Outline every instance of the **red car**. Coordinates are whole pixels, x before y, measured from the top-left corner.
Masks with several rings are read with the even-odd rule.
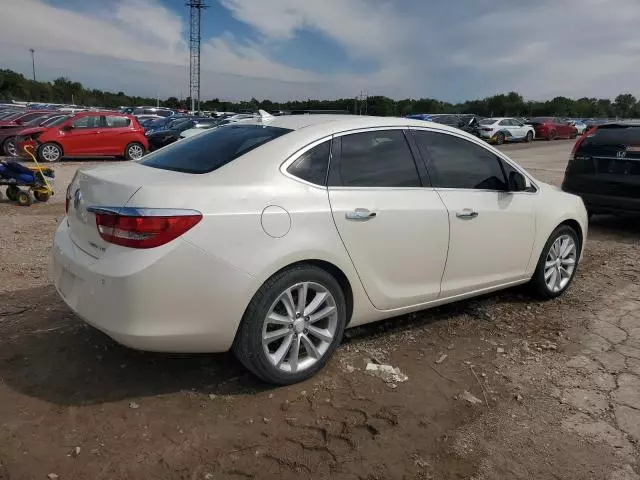
[[[68,117],[58,112],[54,114],[49,114],[45,113],[26,122],[22,125],[6,125],[0,126],[0,155],[13,156],[17,156],[17,152],[15,138],[20,132],[28,128],[43,126],[44,127],[53,125],[57,121],[63,120]]]
[[[73,115],[61,123],[54,126],[32,128],[21,131],[17,139],[18,152],[25,157],[25,147],[30,145],[37,154],[39,160],[43,162],[54,162],[64,157],[81,157],[106,156],[123,157],[131,160],[140,159],[148,148],[148,143],[143,130],[134,116],[111,112],[80,112]]]
[[[538,139],[543,138],[547,140],[552,140],[560,138],[576,138],[578,134],[577,129],[573,126],[568,124],[561,119],[556,117],[539,117],[535,118],[531,118],[527,123],[533,126],[535,130],[536,136]]]
[[[0,122],[0,127],[22,125],[36,118],[49,114],[56,113],[55,111],[45,110],[27,110],[25,111],[17,112],[4,118]]]

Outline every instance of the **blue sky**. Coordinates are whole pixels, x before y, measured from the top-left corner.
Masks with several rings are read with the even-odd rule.
[[[626,91],[640,96],[636,80],[640,73],[640,41],[635,33],[640,22],[639,0],[216,0],[207,0],[210,7],[202,13],[202,98],[244,99],[252,97],[278,99],[354,97],[362,90],[395,98],[432,97],[449,101],[461,101],[514,90],[531,99],[544,99],[559,95],[611,97]],[[91,87],[144,95],[175,96],[188,95],[188,10],[185,0],[6,0],[2,7],[3,25],[0,31],[0,67],[31,74],[29,48],[36,48],[37,77],[48,80],[64,75]]]

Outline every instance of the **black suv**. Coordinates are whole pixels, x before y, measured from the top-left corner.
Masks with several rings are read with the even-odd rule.
[[[624,122],[618,122],[600,125],[589,130],[577,141],[566,169],[565,176],[562,186],[563,190],[581,196],[589,213],[640,213],[640,123]]]

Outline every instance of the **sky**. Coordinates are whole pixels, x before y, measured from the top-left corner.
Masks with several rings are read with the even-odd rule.
[[[201,97],[234,100],[254,98],[280,101],[296,99],[353,97],[364,91],[397,99],[426,97],[455,102],[515,91],[528,99],[543,100],[559,96],[612,98],[625,91],[640,97],[640,36],[636,33],[640,20],[640,0],[206,0],[210,7],[202,15]],[[189,10],[185,0],[0,0],[0,66],[31,76],[30,47],[35,49],[37,79],[49,81],[64,75],[89,87],[147,96],[186,97],[189,92]]]

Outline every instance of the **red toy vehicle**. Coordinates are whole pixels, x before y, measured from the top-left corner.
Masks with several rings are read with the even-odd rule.
[[[64,157],[81,157],[106,156],[123,157],[131,160],[140,159],[148,148],[148,143],[143,130],[134,116],[111,112],[79,112],[58,125],[50,127],[39,127],[22,130],[17,138],[18,150],[22,156],[26,144],[34,147],[39,160],[43,162],[54,162]]]
[[[526,123],[533,126],[535,130],[536,136],[538,139],[543,138],[547,140],[552,140],[560,138],[576,138],[578,134],[577,130],[574,126],[570,125],[556,117],[538,117],[536,118],[532,118]]]

